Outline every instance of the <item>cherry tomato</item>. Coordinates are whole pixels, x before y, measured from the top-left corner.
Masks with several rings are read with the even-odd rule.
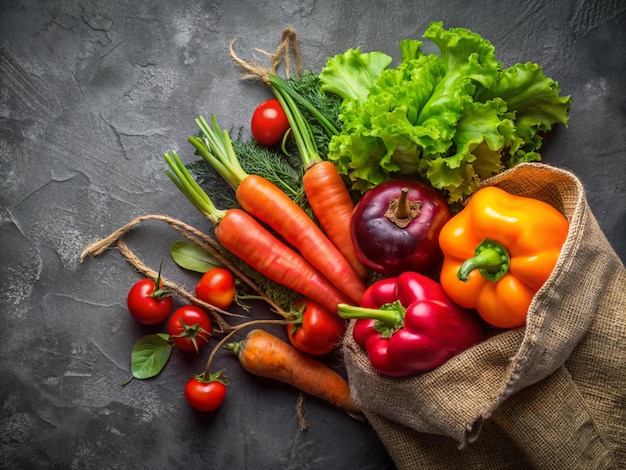
[[[287,332],[289,339],[293,346],[302,351],[311,355],[320,356],[329,353],[337,348],[346,330],[346,322],[337,315],[327,310],[319,304],[308,299],[299,299],[294,305],[293,313],[298,317],[298,323],[287,326]]]
[[[189,404],[196,410],[206,412],[213,411],[220,407],[225,399],[227,391],[228,378],[222,375],[223,371],[212,375],[206,380],[200,375],[193,376],[187,383],[184,390],[185,396]]]
[[[188,352],[197,352],[209,341],[212,331],[212,323],[207,313],[199,307],[192,305],[186,305],[177,309],[172,315],[168,321],[168,332],[170,338],[179,349]]]
[[[251,132],[256,141],[263,145],[270,146],[275,145],[281,141],[283,137],[290,127],[288,119],[282,107],[277,99],[273,98],[263,102],[257,107],[253,113],[251,121]]]
[[[236,289],[234,277],[228,269],[217,267],[208,270],[200,279],[195,287],[196,297],[216,307],[224,309],[228,307],[233,302],[236,293]]]
[[[172,297],[163,290],[163,285],[159,278],[158,284],[153,279],[146,278],[136,282],[131,288],[127,296],[127,303],[128,309],[132,316],[139,322],[143,324],[150,325],[159,323],[165,320],[172,310],[173,306],[173,302]]]

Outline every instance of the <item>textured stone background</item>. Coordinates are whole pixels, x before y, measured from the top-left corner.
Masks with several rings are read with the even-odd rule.
[[[175,353],[159,378],[119,386],[129,375],[130,352],[134,341],[151,330],[136,325],[126,312],[125,294],[138,275],[115,251],[79,263],[81,249],[139,215],[153,213],[173,216],[200,228],[209,226],[167,179],[162,153],[175,149],[188,162],[193,158],[186,137],[195,131],[194,118],[215,112],[223,126],[247,126],[253,108],[269,94],[262,86],[241,82],[226,49],[235,36],[242,56],[255,47],[274,51],[283,28],[290,25],[298,31],[305,67],[318,72],[328,57],[352,47],[384,51],[398,58],[397,41],[407,37],[419,38],[431,20],[472,29],[494,42],[497,57],[507,66],[528,60],[542,64],[547,75],[558,80],[564,94],[573,95],[570,128],[558,127],[543,147],[544,162],[573,170],[584,182],[592,209],[620,257],[626,259],[625,214],[626,81],[625,4],[617,0],[477,1],[215,1],[0,1],[0,329],[0,460],[2,468],[149,469],[192,468],[379,469],[392,467],[385,450],[369,427],[314,399],[307,400],[308,431],[299,432],[294,412],[296,394],[293,390],[243,373],[233,357],[219,356],[233,382],[225,405],[215,414],[200,417],[185,402],[181,390],[189,375],[202,370],[206,356],[192,360]],[[126,241],[154,268],[178,235],[157,222],[139,226]],[[196,279],[166,260],[165,274],[192,289]]]

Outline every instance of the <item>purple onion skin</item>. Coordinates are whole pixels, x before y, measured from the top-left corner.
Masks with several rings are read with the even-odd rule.
[[[394,179],[376,186],[364,194],[355,208],[351,222],[351,235],[358,255],[362,262],[375,271],[388,277],[397,276],[404,272],[410,271],[426,274],[439,265],[443,257],[438,241],[439,231],[451,217],[447,202],[437,190],[428,185],[418,181],[402,179]],[[421,201],[420,213],[402,229],[385,216],[391,201],[399,197],[403,188],[408,188],[407,201]]]

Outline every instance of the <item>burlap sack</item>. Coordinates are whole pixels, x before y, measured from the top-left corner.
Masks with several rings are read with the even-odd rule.
[[[554,272],[533,299],[525,327],[506,331],[457,356],[441,367],[424,375],[402,379],[389,378],[375,372],[370,366],[366,353],[352,340],[352,324],[345,338],[343,347],[350,386],[354,397],[400,469],[490,469],[494,468],[587,469],[626,468],[626,272],[623,264],[609,244],[589,209],[582,184],[572,173],[542,164],[532,163],[520,165],[486,182],[518,195],[538,198],[554,206],[566,216],[572,225]]]

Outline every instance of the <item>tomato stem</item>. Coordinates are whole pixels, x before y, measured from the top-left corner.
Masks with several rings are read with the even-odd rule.
[[[171,337],[178,338],[189,338],[194,346],[196,353],[199,353],[199,347],[197,341],[197,336],[208,342],[211,336],[211,332],[201,327],[201,323],[195,323],[190,325],[186,324],[182,318],[178,318],[182,331],[179,335],[174,335]]]
[[[161,273],[162,271],[162,267],[164,260],[162,259],[160,263],[158,272],[157,273],[157,278],[153,281],[154,285],[154,289],[150,295],[150,297],[155,298],[160,300],[165,298],[171,296],[170,290],[164,287],[161,287],[162,279]]]
[[[207,377],[203,374],[198,374],[194,376],[198,381],[205,383],[215,382],[219,382],[225,385],[228,385],[230,381],[229,377],[224,375],[225,371],[226,370],[222,369],[217,372],[212,374]]]

